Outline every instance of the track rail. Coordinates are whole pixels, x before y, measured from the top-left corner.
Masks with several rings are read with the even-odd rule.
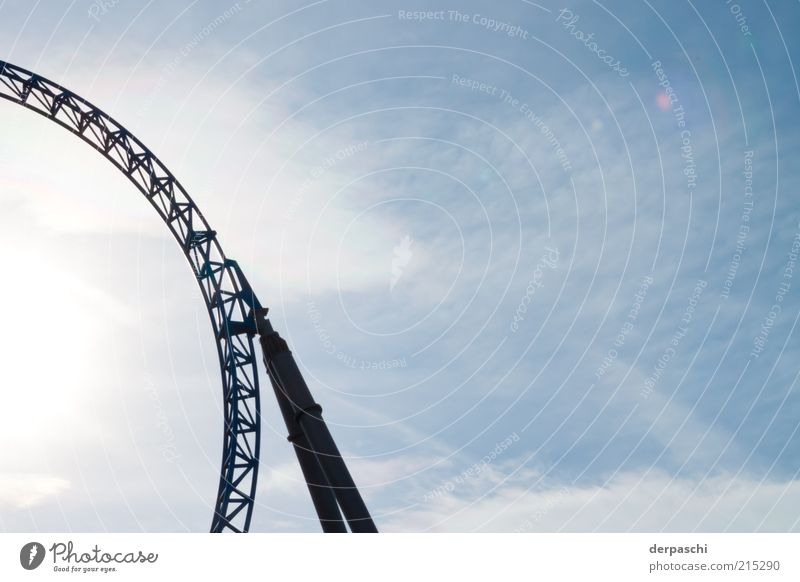
[[[194,273],[210,316],[220,364],[224,402],[224,440],[219,485],[211,527],[212,532],[245,532],[249,529],[255,498],[260,448],[260,397],[256,356],[253,337],[256,332],[254,311],[261,307],[236,262],[226,257],[213,230],[184,188],[160,160],[140,141],[111,117],[81,97],[59,85],[25,69],[0,60],[0,97],[36,112],[63,127],[91,146],[129,179],[151,204],[179,244]]]

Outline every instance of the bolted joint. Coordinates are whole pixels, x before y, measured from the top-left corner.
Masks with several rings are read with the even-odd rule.
[[[322,408],[317,402],[305,408],[297,410],[295,414],[295,419],[298,424],[300,424],[302,417],[307,415],[316,420],[321,420]]]
[[[267,358],[271,359],[283,353],[290,353],[286,342],[278,333],[273,331],[273,332],[267,334],[261,335],[260,340],[263,350]]]

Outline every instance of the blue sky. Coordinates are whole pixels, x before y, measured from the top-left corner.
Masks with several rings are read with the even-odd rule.
[[[800,93],[795,68],[800,7],[790,2],[460,2],[457,7],[433,2],[244,2],[100,3],[0,2],[0,57],[61,83],[110,113],[149,146],[182,181],[271,310],[274,325],[288,339],[381,529],[388,531],[783,531],[799,529],[798,276],[793,263],[800,235],[797,164]],[[11,404],[4,408],[0,436],[0,528],[9,531],[205,531],[210,521],[221,447],[221,399],[216,358],[203,303],[178,249],[135,190],[95,153],[47,120],[0,102],[1,233],[8,281],[2,288],[9,330],[1,350]],[[253,531],[317,531],[318,527],[275,406],[266,394],[260,487]]]

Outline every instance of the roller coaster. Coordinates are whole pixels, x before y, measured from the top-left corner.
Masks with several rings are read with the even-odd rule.
[[[153,207],[178,243],[196,278],[209,314],[220,366],[224,408],[222,457],[218,490],[210,532],[245,532],[249,530],[254,509],[260,454],[260,393],[256,343],[260,344],[262,359],[323,531],[330,532],[378,532],[376,527],[321,414],[322,408],[314,399],[285,341],[272,327],[268,317],[268,309],[262,306],[237,262],[225,255],[217,235],[179,181],[145,145],[114,119],[78,95],[51,81],[20,67],[0,60],[0,97],[40,114],[82,139],[126,176]]]

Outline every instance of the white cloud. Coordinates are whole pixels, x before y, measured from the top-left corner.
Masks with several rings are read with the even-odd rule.
[[[796,508],[800,500],[800,481],[760,480],[753,476],[732,478],[730,474],[721,474],[699,482],[690,477],[673,479],[662,471],[654,470],[643,476],[634,472],[618,473],[602,485],[580,485],[551,483],[545,488],[528,491],[528,486],[535,482],[537,473],[523,470],[513,480],[483,496],[473,496],[474,491],[455,490],[432,501],[389,517],[383,525],[385,531],[499,531],[583,532],[670,531],[795,531],[798,527]]]
[[[70,488],[70,482],[63,478],[51,475],[31,473],[7,473],[0,475],[0,507],[7,509],[26,509],[43,503],[58,496]]]

